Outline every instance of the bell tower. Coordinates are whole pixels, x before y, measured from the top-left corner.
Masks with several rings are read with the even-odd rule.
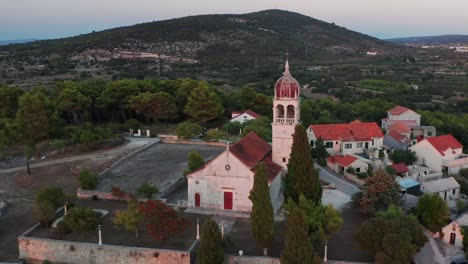
[[[290,157],[295,126],[299,124],[300,116],[300,86],[296,79],[293,78],[290,73],[288,60],[286,59],[284,75],[276,82],[274,89],[273,111],[272,134],[272,160],[286,169]]]

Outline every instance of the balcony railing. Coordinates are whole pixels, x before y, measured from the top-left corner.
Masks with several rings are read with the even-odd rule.
[[[276,123],[279,124],[286,124],[291,125],[296,123],[295,118],[276,118]]]

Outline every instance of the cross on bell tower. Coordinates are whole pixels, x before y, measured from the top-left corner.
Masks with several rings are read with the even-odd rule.
[[[292,146],[295,126],[299,124],[300,116],[300,86],[296,79],[291,76],[288,59],[286,59],[285,66],[285,70],[283,75],[276,83],[274,89],[273,112],[272,135],[272,157],[274,162],[280,165],[284,168],[287,168]],[[286,53],[287,57],[290,54]]]

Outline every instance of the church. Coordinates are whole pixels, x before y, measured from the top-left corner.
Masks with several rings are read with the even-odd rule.
[[[284,74],[276,83],[274,87],[272,134],[272,144],[268,143],[252,131],[239,141],[231,146],[227,143],[226,150],[195,171],[187,175],[188,181],[188,206],[224,210],[251,212],[252,204],[248,197],[253,186],[256,166],[262,161],[266,165],[269,177],[270,196],[275,213],[281,207],[281,185],[282,179],[285,175],[293,141],[295,126],[299,124],[300,116],[300,85],[291,75],[288,62],[286,61]]]

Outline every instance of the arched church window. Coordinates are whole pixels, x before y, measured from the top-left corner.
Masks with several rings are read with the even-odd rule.
[[[284,107],[283,105],[277,105],[277,118],[284,118],[284,113],[285,115]]]
[[[288,105],[287,110],[287,118],[294,118],[295,116],[295,111],[294,106],[290,105]]]

